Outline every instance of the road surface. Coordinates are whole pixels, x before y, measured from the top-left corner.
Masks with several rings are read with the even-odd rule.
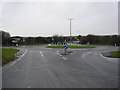
[[[73,53],[69,55],[62,55],[58,52],[61,52],[61,49],[53,49],[45,48],[45,46],[26,46],[22,47],[18,47],[23,53],[19,58],[5,67],[2,72],[2,87],[5,88],[117,88],[118,86],[118,59],[114,58],[106,58],[101,55],[101,52],[112,51],[114,51],[118,49],[117,47],[109,46],[98,46],[97,48],[87,49],[73,49]]]

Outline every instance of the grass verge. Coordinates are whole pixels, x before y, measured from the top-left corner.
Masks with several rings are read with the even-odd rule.
[[[120,51],[113,51],[115,52],[111,52],[111,57],[116,58],[120,58]]]
[[[93,46],[68,46],[68,48],[96,48]],[[63,48],[65,46],[45,46],[48,48]]]
[[[15,56],[15,54],[20,50],[16,49],[10,49],[6,48],[8,49],[5,48],[3,49],[2,50],[2,65],[4,65],[13,60],[14,60]]]
[[[19,46],[25,45],[29,46],[30,45],[47,45],[49,43],[35,43],[31,44],[22,44]]]

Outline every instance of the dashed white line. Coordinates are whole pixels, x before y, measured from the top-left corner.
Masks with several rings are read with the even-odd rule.
[[[43,55],[42,51],[41,50],[40,53],[42,57]]]
[[[64,57],[63,58],[64,60],[68,60]]]
[[[83,58],[88,55],[92,53],[91,50],[90,52],[84,53],[83,52],[82,58]]]
[[[62,57],[62,56],[57,50],[58,55],[61,56],[64,60],[68,60],[64,57]]]
[[[31,86],[27,86],[27,88],[31,88]]]
[[[59,52],[58,50],[57,53],[59,56],[62,56]]]

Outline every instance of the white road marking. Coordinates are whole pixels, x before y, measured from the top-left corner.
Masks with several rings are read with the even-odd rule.
[[[31,86],[27,86],[27,88],[31,88]]]
[[[10,66],[14,65],[17,61],[15,61],[11,64],[10,65]]]
[[[1,72],[11,67],[12,66],[22,58],[27,52],[27,50],[25,50],[25,52],[19,57],[21,58],[19,58],[7,65],[3,67],[2,68],[0,71]]]
[[[82,56],[83,57],[85,57],[84,53]]]
[[[65,60],[68,60],[64,57],[62,57],[62,55],[58,52],[60,51],[57,51],[57,54],[60,56]]]
[[[24,50],[26,51],[19,57],[22,57],[26,54],[28,50]]]
[[[62,56],[59,52],[58,50],[57,53],[59,56]]]
[[[63,58],[64,60],[68,60],[64,57]]]
[[[41,50],[40,53],[42,57],[43,55],[42,51]]]
[[[44,48],[46,49],[50,49],[50,50],[54,48]]]
[[[91,51],[86,53],[83,53],[82,58],[83,56],[83,58],[93,52]]]

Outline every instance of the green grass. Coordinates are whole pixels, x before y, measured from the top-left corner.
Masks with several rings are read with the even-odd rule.
[[[14,60],[15,56],[15,54],[20,50],[16,49],[9,49],[5,48],[3,49],[2,50],[2,65],[4,65],[13,60]]]
[[[29,45],[27,46],[32,45],[47,45],[49,43],[34,43],[32,44],[22,44],[19,46],[25,45]]]
[[[118,58],[120,58],[120,51],[113,51],[115,52],[111,52],[111,57]]]
[[[68,46],[68,48],[96,48],[93,46]],[[45,46],[48,48],[63,48],[65,46]]]

